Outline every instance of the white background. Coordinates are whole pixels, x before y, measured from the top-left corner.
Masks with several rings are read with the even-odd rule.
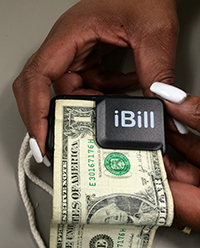
[[[0,169],[0,248],[9,248],[13,247],[18,248],[25,247],[34,248],[36,245],[31,235],[24,207],[21,200],[18,189],[17,174],[17,168],[18,152],[23,138],[26,132],[25,128],[18,113],[17,106],[12,91],[12,83],[21,70],[26,61],[32,53],[36,51],[44,39],[57,18],[67,9],[78,1],[66,0],[16,0],[0,0]],[[188,92],[200,96],[200,72],[199,68],[200,64],[200,0],[185,0],[183,1],[178,1],[178,11],[181,27],[177,53],[176,80],[176,84]],[[200,234],[193,232],[189,235],[185,235],[174,228],[161,228],[157,231],[154,243],[152,248],[196,248],[200,246]],[[52,207],[52,198],[29,182],[28,187],[36,211],[38,227],[46,243],[48,243],[49,235],[49,230]],[[35,173],[48,182],[52,183],[52,168],[46,168],[42,165],[37,165],[33,162],[32,166]],[[114,68],[120,66],[123,70],[131,70],[133,65],[133,59],[131,53],[127,52],[123,52],[124,59],[117,63],[115,58]]]

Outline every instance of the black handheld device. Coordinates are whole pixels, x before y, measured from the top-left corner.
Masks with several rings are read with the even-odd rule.
[[[158,98],[134,97],[129,97],[85,96],[79,96],[65,95],[56,97],[51,100],[48,122],[48,132],[46,146],[47,150],[53,155],[55,114],[56,102],[61,99],[67,101],[74,99],[80,101],[86,100],[95,102],[95,106],[94,110],[95,134],[97,144],[103,148],[139,150],[161,150],[163,155],[166,153],[165,123],[164,118],[164,104],[162,100]]]

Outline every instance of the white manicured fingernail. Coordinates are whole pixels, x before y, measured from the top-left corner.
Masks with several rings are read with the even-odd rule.
[[[32,152],[33,156],[35,159],[37,163],[42,163],[43,161],[43,157],[37,142],[36,139],[32,138],[30,138],[29,142],[30,148]]]
[[[42,162],[48,167],[52,166],[51,165],[51,163],[46,155],[43,157],[37,142],[36,139],[32,138],[30,138],[29,142],[30,148],[32,152],[33,156],[35,159],[37,163],[42,163]]]
[[[46,155],[45,155],[43,159],[43,163],[48,167],[52,166],[51,165],[51,163]]]
[[[176,87],[166,84],[158,82],[156,82],[151,85],[150,90],[154,93],[167,100],[175,103],[179,103],[183,102],[183,101],[187,96],[187,94],[182,90]]]
[[[173,121],[176,127],[179,132],[179,133],[183,134],[187,134],[188,132],[188,128],[183,124],[176,120],[177,119],[172,118]]]

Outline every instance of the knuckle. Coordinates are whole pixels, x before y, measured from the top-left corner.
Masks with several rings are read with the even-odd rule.
[[[160,64],[154,66],[154,72],[153,70],[154,74],[154,77],[152,82],[155,82],[159,80],[160,81],[167,84],[172,84],[170,85],[174,84],[175,79],[174,77],[175,73],[174,68],[169,67],[168,62],[167,64],[167,61],[165,65],[165,61],[160,61]]]
[[[28,65],[27,65],[23,71],[23,81],[26,82],[30,82],[37,76],[39,72],[39,68],[40,68],[36,60],[34,60]]]
[[[193,111],[193,122],[196,130],[200,131],[200,101],[198,101],[198,102],[194,108]]]
[[[155,45],[155,42],[157,42],[159,47],[160,46],[164,48],[167,47],[172,43],[175,44],[178,38],[179,30],[179,24],[178,20],[170,18],[162,18],[164,19],[158,18],[160,19],[155,18],[153,21],[146,25],[147,30],[144,30],[145,34],[144,35],[148,42],[151,42],[151,40],[153,41],[153,45]]]
[[[162,37],[164,36],[168,38],[168,40],[172,38],[177,37],[179,32],[179,23],[178,18],[175,17],[173,18],[166,16],[155,15],[151,17],[150,20],[148,18],[145,22],[145,25],[142,26],[144,27],[142,30],[144,34],[144,35],[148,40],[149,36],[154,36],[157,38]]]
[[[20,76],[18,76],[15,80],[12,85],[13,93],[14,91],[15,97],[17,95],[21,87],[21,85],[20,87],[21,83]]]
[[[18,95],[19,92],[23,90],[26,90],[33,81],[35,81],[38,76],[39,72],[39,67],[37,63],[38,62],[32,61],[29,65],[25,66],[25,67],[18,77],[14,81],[12,86],[14,94],[17,95]]]
[[[172,36],[173,35],[177,36],[179,31],[179,23],[177,19],[170,19],[170,17],[167,21],[161,22],[163,21],[159,22],[156,22],[157,26],[156,26],[158,30],[159,30],[161,34],[162,33]]]

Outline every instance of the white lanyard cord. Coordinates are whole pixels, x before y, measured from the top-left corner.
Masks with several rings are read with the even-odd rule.
[[[27,133],[22,143],[19,154],[18,167],[18,175],[19,191],[27,213],[31,232],[39,248],[46,248],[46,247],[36,226],[35,216],[34,209],[29,197],[26,186],[26,181],[25,183],[26,176],[34,183],[40,187],[48,193],[53,196],[53,190],[51,186],[50,186],[46,183],[33,174],[30,169],[30,161],[32,157],[32,152],[28,151],[29,143],[29,138],[30,138],[28,134]]]

